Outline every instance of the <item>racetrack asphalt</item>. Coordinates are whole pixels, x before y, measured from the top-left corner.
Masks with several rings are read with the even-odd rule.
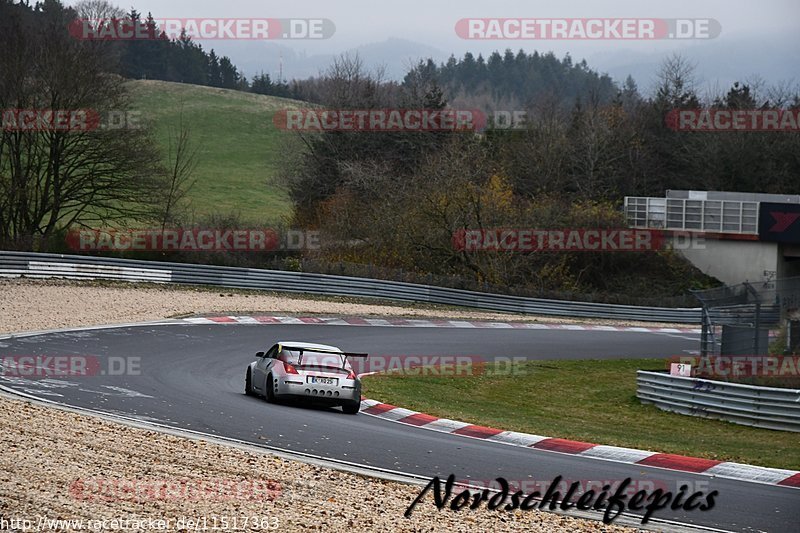
[[[475,355],[556,359],[659,357],[689,353],[698,348],[699,334],[654,332],[370,327],[295,325],[195,325],[178,323],[45,334],[0,340],[0,357],[28,355],[87,355],[141,364],[128,373],[45,379],[0,377],[0,384],[25,393],[66,404],[165,423],[169,425],[315,455],[429,477],[455,474],[458,479],[489,480],[501,476],[511,480],[549,481],[560,475],[569,480],[620,480],[630,477],[634,483],[666,485],[674,491],[685,482],[705,492],[719,490],[715,508],[707,512],[660,509],[654,517],[731,531],[795,531],[800,521],[800,490],[600,460],[512,446],[416,428],[362,414],[348,417],[336,409],[271,404],[243,394],[244,371],[256,352],[282,339],[333,344],[345,350],[393,355]]]

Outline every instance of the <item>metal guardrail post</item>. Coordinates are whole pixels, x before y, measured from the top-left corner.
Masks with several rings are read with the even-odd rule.
[[[705,359],[708,355],[708,345],[709,329],[711,325],[710,317],[708,315],[708,310],[703,306],[702,313],[702,318],[701,341],[701,357]]]

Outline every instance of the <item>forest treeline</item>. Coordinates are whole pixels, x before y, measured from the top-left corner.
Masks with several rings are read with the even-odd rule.
[[[632,77],[619,84],[569,56],[559,59],[551,53],[497,52],[486,58],[469,54],[440,63],[420,60],[400,81],[388,80],[380,69],[368,69],[357,55],[338,57],[327,70],[309,79],[275,82],[263,73],[247,81],[229,59],[206,50],[186,36],[170,41],[153,25],[154,40],[101,42],[75,40],[66,29],[74,19],[142,18],[136,10],[124,13],[103,0],[83,0],[70,9],[57,0],[36,3],[0,0],[0,109],[67,109],[126,110],[130,105],[124,79],[159,79],[286,96],[329,109],[418,109],[477,108],[489,114],[511,110],[527,117],[519,128],[476,131],[286,133],[301,137],[281,151],[279,183],[287,189],[293,204],[292,226],[323,231],[322,249],[308,252],[294,264],[337,273],[391,272],[410,281],[432,280],[466,288],[489,288],[522,294],[630,301],[643,295],[661,301],[712,282],[671,250],[643,253],[520,253],[468,252],[453,245],[453,235],[466,229],[518,227],[543,229],[625,227],[621,207],[624,196],[662,196],[667,188],[800,194],[800,135],[796,132],[689,132],[672,130],[664,121],[672,110],[705,107],[721,109],[800,109],[800,92],[792,85],[769,86],[758,80],[744,80],[714,94],[700,94],[692,62],[677,54],[663,60],[654,89],[642,94]],[[96,226],[121,221],[163,225],[180,223],[180,207],[194,165],[188,132],[177,129],[170,154],[161,153],[150,129],[67,132],[0,131],[0,239],[7,248],[44,249],[53,236],[71,226]],[[208,260],[259,265],[263,258],[214,257]],[[143,23],[151,27],[155,20],[148,14]]]
[[[463,60],[442,68],[429,61],[421,62],[398,84],[383,81],[380,72],[369,72],[357,57],[342,57],[313,84],[312,100],[327,108],[374,109],[400,107],[444,109],[454,101],[474,103],[482,99],[486,108],[522,111],[527,119],[523,126],[511,129],[489,128],[483,132],[352,133],[348,132],[300,133],[306,150],[292,155],[285,165],[284,179],[295,203],[295,224],[325,231],[327,247],[316,255],[327,262],[354,265],[376,265],[405,272],[453,278],[457,286],[501,286],[526,294],[603,299],[610,295],[662,299],[713,283],[672,251],[640,253],[552,253],[468,252],[452,245],[453,235],[462,230],[504,228],[603,228],[626,227],[622,206],[624,196],[663,196],[666,189],[724,190],[800,194],[800,135],[796,132],[687,132],[670,129],[665,121],[671,110],[707,107],[722,109],[800,108],[800,99],[796,87],[738,83],[713,97],[697,93],[695,67],[679,54],[665,59],[657,75],[659,81],[651,94],[641,94],[631,77],[618,88],[584,66],[546,56],[506,53],[509,63],[505,77],[485,76],[465,85]],[[548,76],[535,70],[537,56],[554,80],[565,78],[564,88],[513,84],[514,73],[531,80]]]

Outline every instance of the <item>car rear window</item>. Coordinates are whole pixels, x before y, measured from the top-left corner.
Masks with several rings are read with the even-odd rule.
[[[310,352],[304,352],[300,363],[298,353],[294,352],[286,352],[279,357],[283,361],[295,365],[300,365],[304,367],[312,367],[345,369],[350,370],[351,368],[349,363],[343,355],[331,354],[325,354]]]

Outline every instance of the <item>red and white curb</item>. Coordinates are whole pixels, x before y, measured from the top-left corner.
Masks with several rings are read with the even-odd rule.
[[[607,446],[496,429],[437,417],[369,399],[362,399],[362,413],[384,419],[425,429],[496,442],[516,446],[637,465],[702,474],[725,478],[796,488],[800,488],[800,472],[796,471],[754,466],[750,465],[611,446]]]
[[[502,329],[553,330],[631,332],[660,333],[688,333],[701,334],[701,328],[657,328],[597,325],[565,324],[556,324],[521,322],[498,322],[455,320],[441,320],[394,318],[326,317],[252,316],[220,316],[218,317],[200,317],[186,318],[181,320],[193,324],[263,324],[359,326],[445,328]]]

